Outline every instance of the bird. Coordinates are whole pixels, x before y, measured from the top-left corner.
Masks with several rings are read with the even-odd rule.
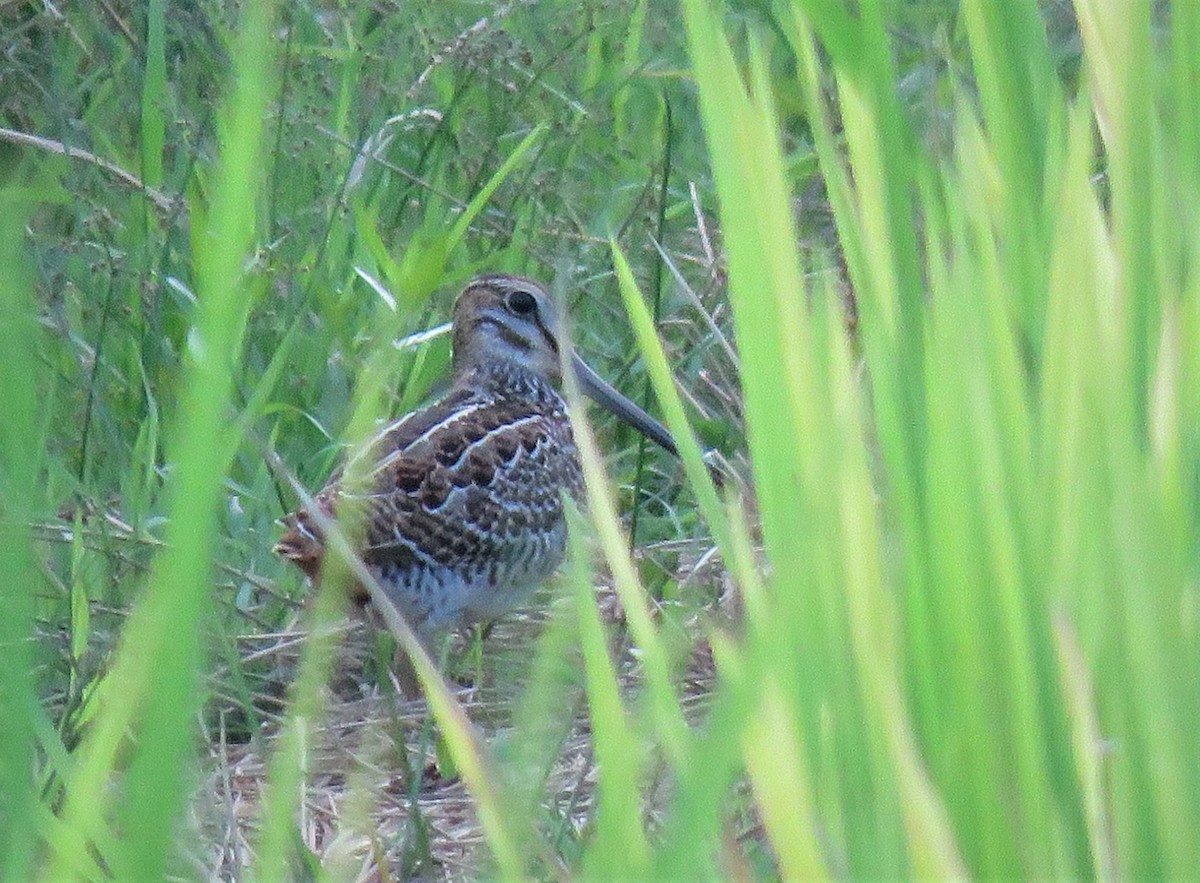
[[[438,635],[473,624],[492,622],[517,607],[557,569],[564,557],[567,537],[565,498],[582,499],[583,473],[561,387],[565,337],[554,299],[532,279],[504,274],[475,276],[455,299],[452,322],[452,385],[443,398],[386,424],[362,450],[367,460],[338,469],[312,501],[320,516],[303,507],[282,520],[286,529],[273,550],[316,582],[327,550],[326,526],[341,512],[354,511],[359,527],[350,534],[356,555],[426,646]],[[567,354],[582,392],[671,453],[678,453],[668,429],[606,382],[575,352]],[[355,584],[350,590],[355,601],[367,601],[366,587]]]

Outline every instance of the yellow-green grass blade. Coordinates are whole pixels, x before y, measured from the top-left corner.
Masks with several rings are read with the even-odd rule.
[[[1048,542],[1051,588],[1063,602],[1097,686],[1101,728],[1118,750],[1111,756],[1112,818],[1120,874],[1142,876],[1170,875],[1196,865],[1196,842],[1182,832],[1197,823],[1194,794],[1200,785],[1200,767],[1183,734],[1194,731],[1200,716],[1200,698],[1182,671],[1198,658],[1197,638],[1186,613],[1194,548],[1195,502],[1181,504],[1176,491],[1167,490],[1143,446],[1142,425],[1131,408],[1138,382],[1136,354],[1127,342],[1137,331],[1120,309],[1124,264],[1120,249],[1108,235],[1104,216],[1090,183],[1090,141],[1087,118],[1074,119],[1071,157],[1058,200],[1060,224],[1053,243],[1046,365],[1040,417],[1045,444],[1041,466],[1050,515]],[[1076,763],[1084,769],[1096,760],[1081,756]]]
[[[1013,191],[1005,194],[1008,199],[1016,198],[1023,189],[1027,203],[1023,208],[1026,213],[1037,205],[1041,187],[1048,139],[1054,126],[1050,118],[1061,113],[1061,93],[1051,59],[1043,24],[1034,3],[1023,0],[1000,7],[982,0],[971,0],[963,4],[963,18],[970,44],[980,102],[997,155],[997,163],[1004,170]]]
[[[647,702],[650,716],[669,762],[678,770],[684,767],[689,745],[688,730],[671,677],[669,658],[665,644],[655,628],[648,596],[639,582],[626,539],[622,534],[615,502],[604,469],[595,437],[585,415],[585,407],[569,361],[564,366],[564,386],[574,438],[578,447],[586,484],[588,509],[594,519],[605,558],[612,573],[616,591],[625,613],[635,645],[639,649],[647,683]]]
[[[967,873],[940,792],[928,774],[916,739],[911,714],[903,699],[900,638],[895,607],[886,579],[881,551],[884,547],[862,439],[860,393],[855,382],[842,329],[829,315],[824,328],[831,357],[829,379],[832,396],[829,428],[834,459],[830,490],[836,494],[841,558],[852,646],[867,722],[880,735],[897,791],[913,868],[919,876],[954,878]]]
[[[730,290],[741,353],[750,449],[767,556],[772,570],[770,595],[773,617],[748,651],[762,681],[778,669],[781,684],[797,695],[795,707],[803,717],[801,742],[810,753],[820,741],[820,717],[823,706],[839,721],[835,764],[816,790],[839,788],[874,794],[869,806],[845,815],[845,828],[829,832],[836,849],[845,849],[852,857],[851,873],[897,873],[904,864],[900,816],[883,763],[885,747],[866,727],[867,711],[854,681],[847,606],[839,583],[844,570],[836,506],[830,494],[839,477],[829,469],[837,458],[830,439],[829,341],[823,330],[816,333],[806,307],[806,290],[800,275],[786,179],[762,56],[751,52],[751,88],[746,89],[728,46],[704,3],[687,3],[685,17],[717,185],[729,263]],[[814,298],[821,314],[834,313],[821,298]],[[819,777],[817,763],[806,764]]]
[[[105,855],[105,851],[93,845],[94,851],[80,855],[81,864],[70,868],[70,879],[88,881],[88,883],[96,883],[112,879],[111,872],[106,870],[106,866],[101,864]],[[74,834],[66,830],[64,822],[45,805],[36,806],[38,827],[42,840],[47,843],[55,843],[73,838]],[[15,876],[9,879],[17,880],[22,878]]]
[[[760,705],[748,719],[742,736],[743,756],[770,839],[778,854],[783,879],[828,879],[830,871],[822,853],[818,833],[820,826],[797,724],[798,716],[792,706],[795,696],[772,679],[760,688]],[[724,670],[735,664],[736,651],[728,648],[723,655],[727,660]]]
[[[622,250],[615,240],[610,240],[610,246],[621,292],[631,324],[646,362],[647,370],[667,423],[678,448],[689,482],[695,491],[701,509],[719,548],[728,560],[730,544],[728,525],[711,476],[705,465],[700,448],[691,430],[664,350],[655,330],[653,319]]]
[[[472,199],[452,228],[449,237],[449,247],[451,251],[460,243],[471,225],[495,192],[514,169],[521,163],[525,156],[540,139],[544,131],[545,126],[537,126],[527,133],[499,168]]]
[[[678,793],[664,826],[653,877],[660,879],[686,879],[712,874],[712,844],[720,834],[725,803],[736,775],[745,761],[730,748],[743,742],[743,733],[759,700],[759,685],[752,676],[757,670],[728,636],[716,632],[709,636],[720,681],[703,735],[699,737],[689,767],[680,771]],[[738,500],[732,499],[728,518],[731,544],[727,566],[744,599],[748,628],[766,632],[766,624],[773,613],[752,545],[746,515]],[[804,850],[803,843],[793,848]]]
[[[44,760],[38,781],[33,783],[44,796],[58,795],[61,787],[69,787],[74,766],[72,757],[68,752],[59,733],[45,711],[41,707],[34,709],[34,724],[37,746]],[[89,852],[81,857],[84,863],[74,869],[81,879],[103,879],[110,876],[101,869],[110,866],[108,857],[116,853],[115,839],[109,830],[101,830],[89,844]],[[48,800],[37,806],[39,830],[43,842],[51,845],[77,838],[75,832],[68,831],[60,818],[52,812]]]
[[[573,516],[570,520],[569,562],[567,578],[573,587],[586,676],[592,735],[598,771],[593,836],[586,853],[582,870],[587,877],[636,879],[645,877],[649,869],[649,850],[643,826],[639,779],[644,752],[638,749],[639,738],[632,726],[620,694],[621,686],[615,666],[609,654],[608,641],[595,596],[579,519]]]
[[[496,759],[495,771],[503,777],[504,802],[511,831],[520,848],[539,850],[547,868],[555,863],[550,854],[570,826],[569,817],[552,813],[554,831],[538,832],[536,821],[542,813],[547,783],[575,727],[578,714],[584,708],[585,675],[578,667],[578,616],[572,594],[565,593],[553,603],[550,621],[539,637],[527,681],[513,708],[513,727],[495,738],[493,748]]]
[[[810,30],[816,30],[831,50],[849,35],[853,51],[832,55],[847,150],[857,197],[856,224],[871,247],[846,256],[861,259],[855,293],[864,320],[861,327],[865,349],[875,351],[873,382],[882,385],[881,404],[895,409],[909,432],[884,424],[884,443],[896,449],[884,455],[898,458],[893,466],[905,476],[900,486],[920,495],[920,473],[913,470],[923,441],[920,401],[923,338],[920,332],[924,295],[914,219],[915,185],[921,170],[921,153],[914,148],[914,137],[899,101],[894,67],[884,19],[884,5],[877,0],[862,4],[858,18],[839,23],[846,33],[835,38],[834,24],[840,16],[831,16],[828,2],[794,3],[790,11],[796,19],[807,15]],[[792,46],[798,57],[809,49]]]
[[[290,692],[287,712],[271,759],[261,807],[261,825],[255,852],[255,876],[262,881],[288,880],[294,868],[292,851],[295,843],[295,814],[301,799],[308,767],[307,750],[311,737],[323,720],[325,708],[323,688],[328,679],[336,649],[337,633],[336,623],[345,605],[344,595],[339,591],[349,577],[345,568],[331,563],[325,566],[324,580],[316,594],[310,614],[307,639]]]
[[[926,541],[921,499],[923,475],[919,436],[921,424],[909,418],[911,408],[905,405],[905,385],[914,379],[902,367],[895,335],[891,288],[879,289],[878,270],[872,270],[874,246],[867,223],[860,219],[860,213],[868,211],[852,183],[856,173],[846,166],[822,88],[824,77],[812,31],[798,5],[783,20],[790,25],[789,38],[800,65],[802,89],[816,147],[838,229],[838,237],[860,316],[859,333],[868,365],[875,436],[886,466],[881,478],[888,493],[884,499],[892,529],[898,533],[897,542],[906,547],[921,548]],[[936,690],[937,671],[923,662],[934,653],[932,627],[935,615],[923,587],[927,579],[925,555],[901,555],[905,622],[913,652],[906,657],[907,681],[917,693],[916,701]],[[927,171],[925,179],[935,177]]]
[[[1075,6],[1083,39],[1097,122],[1104,139],[1112,190],[1112,221],[1118,258],[1121,262],[1119,316],[1125,328],[1124,343],[1130,348],[1131,396],[1127,401],[1136,425],[1144,432],[1156,332],[1161,316],[1153,250],[1156,233],[1152,210],[1153,183],[1159,146],[1158,123],[1152,88],[1155,82],[1150,5],[1140,3],[1111,4],[1090,0],[1077,0]]]
[[[1192,193],[1200,186],[1199,173],[1195,157],[1200,156],[1200,111],[1194,98],[1200,88],[1200,6],[1188,0],[1175,0],[1170,5],[1170,74],[1169,93],[1171,125],[1164,127],[1164,140],[1168,145],[1165,151],[1167,163],[1162,172],[1187,186]]]
[[[1108,881],[1117,879],[1117,859],[1110,808],[1112,800],[1111,790],[1107,785],[1104,739],[1095,705],[1096,696],[1095,686],[1074,630],[1068,619],[1061,614],[1055,617],[1054,627],[1062,687],[1070,718],[1074,757],[1085,807],[1094,879]]]
[[[784,513],[791,511],[794,500],[789,483],[779,477],[792,475],[800,441],[793,422],[794,402],[805,394],[800,387],[812,382],[801,359],[812,346],[801,318],[803,287],[794,247],[772,248],[777,243],[795,243],[786,180],[775,139],[774,119],[747,95],[737,66],[704,2],[684,3],[685,18],[714,169],[729,260],[730,283],[738,340],[751,343],[752,359],[744,360],[743,377],[751,458],[769,554],[781,562],[800,560],[799,533],[785,527]]]
[[[1032,352],[1038,353],[1045,312],[1045,258],[1046,218],[1042,209],[1048,159],[1062,126],[1061,91],[1036,5],[1026,0],[999,5],[978,0],[963,4],[963,17],[969,39],[980,104],[998,170],[996,199],[999,207],[999,226],[1012,246],[1003,253],[1013,283],[1002,293],[1010,305],[1012,319],[1018,322]]]
[[[46,871],[48,880],[81,863],[87,834],[104,826],[113,789],[107,784],[128,729],[136,726],[137,742],[123,786],[120,820],[123,850],[112,858],[118,874],[131,878],[156,879],[163,875],[175,823],[186,792],[185,756],[193,738],[194,715],[199,706],[198,672],[202,651],[199,638],[211,601],[210,560],[228,448],[210,442],[223,423],[249,302],[243,281],[243,262],[253,240],[254,197],[258,186],[266,97],[269,93],[272,3],[248,6],[238,41],[236,86],[228,106],[226,142],[209,222],[195,232],[199,301],[190,360],[178,424],[174,428],[172,455],[175,468],[168,485],[170,523],[167,549],[157,558],[149,592],[128,619],[111,677],[117,686],[87,739],[63,809],[63,820],[77,839],[65,841]]]

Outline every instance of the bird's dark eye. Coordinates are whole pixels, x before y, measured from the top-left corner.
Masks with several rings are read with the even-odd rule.
[[[533,314],[537,308],[537,302],[533,295],[526,291],[522,290],[517,290],[510,293],[508,297],[507,304],[510,311],[516,315],[527,316]]]

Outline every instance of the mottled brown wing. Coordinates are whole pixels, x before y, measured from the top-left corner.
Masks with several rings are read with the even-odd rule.
[[[468,390],[457,388],[440,401],[426,408],[413,412],[385,427],[377,439],[368,449],[373,460],[392,453],[405,450],[433,428],[445,422],[449,416],[471,403],[478,396]],[[293,562],[311,579],[315,579],[319,572],[325,551],[325,535],[317,521],[305,506],[281,520],[286,529],[274,548],[275,553]],[[313,498],[324,519],[332,519],[338,502],[343,494],[341,480],[344,469],[340,465],[334,471],[323,489]]]
[[[331,518],[341,499],[359,503],[365,524],[360,553],[368,565],[406,570],[420,566],[456,568],[480,562],[503,562],[531,538],[552,530],[562,519],[561,491],[577,495],[583,486],[569,424],[558,400],[488,398],[458,390],[443,401],[389,426],[372,449],[376,467],[367,475],[366,492],[350,492],[336,476],[315,499],[323,514]],[[319,571],[325,543],[323,533],[305,508],[284,520],[289,528],[275,549],[313,578]]]
[[[370,503],[363,555],[366,563],[403,569],[422,566],[456,569],[487,563],[504,563],[531,539],[555,529],[562,521],[561,491],[578,493],[582,482],[565,412],[552,403],[498,398],[457,412],[382,469]]]

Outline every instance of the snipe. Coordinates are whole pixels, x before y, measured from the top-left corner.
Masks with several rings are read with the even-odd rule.
[[[564,401],[560,393],[560,327],[552,299],[535,281],[507,275],[489,275],[475,278],[456,299],[453,320],[453,387],[443,399],[387,425],[368,448],[371,461],[359,490],[344,487],[337,473],[314,500],[328,519],[350,497],[363,521],[357,550],[360,558],[410,624],[427,641],[438,632],[496,618],[509,611],[557,568],[565,553],[566,529],[563,495],[580,496],[584,480]],[[676,449],[668,430],[619,393],[573,353],[571,360],[582,389],[594,400],[672,452]],[[316,579],[325,553],[324,533],[310,512],[302,509],[285,519],[288,528],[274,550]]]

